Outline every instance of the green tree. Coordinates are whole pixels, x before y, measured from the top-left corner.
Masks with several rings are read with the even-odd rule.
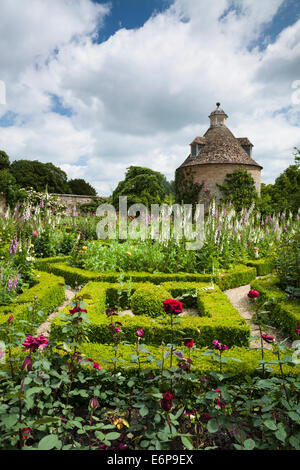
[[[26,189],[32,187],[35,191],[42,192],[46,190],[50,193],[70,194],[70,189],[67,180],[67,176],[65,172],[51,163],[42,163],[36,160],[35,161],[25,160],[16,160],[11,165],[10,170],[16,181],[19,186]]]
[[[79,195],[96,196],[97,194],[96,190],[87,182],[83,179],[73,179],[68,182],[68,184],[72,194]]]
[[[0,170],[7,169],[10,167],[10,161],[8,156],[5,151],[0,150]]]
[[[166,191],[164,183],[166,178],[160,173],[147,168],[132,166],[127,169],[127,171],[124,180],[119,183],[112,195],[112,202],[115,207],[119,207],[119,196],[127,196],[128,206],[137,203],[141,203],[148,207],[152,204],[160,204],[163,202],[166,195]]]
[[[296,152],[294,155],[295,159],[295,163],[291,165],[276,179],[274,184],[269,190],[269,194],[271,198],[274,212],[286,212],[290,211],[295,214],[297,213],[300,207],[300,150],[296,148]]]
[[[231,201],[234,207],[237,211],[241,211],[244,208],[249,208],[253,202],[256,202],[258,195],[256,189],[255,182],[252,176],[245,170],[238,169],[231,173],[227,174],[223,185],[217,185],[223,194],[222,202],[227,202]]]
[[[5,196],[6,204],[11,207],[15,206],[17,202],[22,202],[26,197],[26,191],[20,189],[16,182],[16,180],[13,176],[8,169],[2,169],[0,172],[0,193]]]

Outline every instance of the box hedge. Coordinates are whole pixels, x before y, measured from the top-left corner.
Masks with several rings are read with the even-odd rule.
[[[299,339],[299,335],[296,333],[296,329],[300,323],[300,301],[296,299],[290,299],[288,294],[287,294],[280,288],[278,276],[274,275],[273,276],[269,276],[263,279],[257,279],[251,283],[251,288],[257,290],[260,294],[258,301],[259,305],[268,302],[264,309],[269,312],[269,320],[271,324],[280,328],[284,332],[292,337],[292,339]]]
[[[264,276],[269,274],[273,271],[275,267],[274,262],[272,259],[264,258],[265,259],[261,259],[246,261],[244,264],[247,266],[256,268],[257,274],[259,276]]]
[[[30,320],[32,316],[32,309],[35,302],[36,306],[36,311],[43,311],[43,315],[39,316],[35,318],[35,323],[42,323],[50,312],[51,312],[65,300],[64,279],[48,273],[35,271],[34,285],[23,293],[18,296],[12,304],[0,307],[0,326],[6,326],[9,316],[13,314],[14,320],[14,325],[18,327],[21,331],[27,331],[28,326],[23,323],[22,320]],[[0,333],[0,334],[3,339],[4,332]]]
[[[228,345],[248,346],[248,342],[250,335],[250,328],[240,314],[231,304],[226,296],[216,285],[213,289],[207,290],[197,289],[197,297],[201,316],[196,317],[186,316],[180,316],[174,326],[174,341],[181,343],[184,338],[193,337],[197,345],[202,346],[210,345],[215,338]],[[108,327],[109,322],[105,313],[106,306],[111,306],[108,301],[107,292],[120,289],[118,285],[90,282],[81,291],[81,295],[88,294],[90,298],[86,300],[88,315],[90,321],[88,337],[90,342],[106,343],[110,341],[111,337],[110,327]],[[145,337],[147,344],[159,345],[163,342],[171,342],[172,334],[169,317],[159,318],[154,319],[146,315],[131,316],[127,314],[119,317],[118,321],[122,323],[121,339],[132,343],[136,341],[136,332],[138,328],[143,328],[145,332]],[[51,325],[51,337],[58,339],[62,337],[62,330],[63,324],[60,318],[56,316]],[[132,289],[136,290],[142,284],[133,284]],[[191,284],[187,283],[187,290],[191,289]],[[184,292],[184,286],[181,284],[181,292]],[[197,282],[193,288],[197,288]],[[64,312],[68,312],[67,307]]]
[[[222,357],[226,357],[229,359],[222,366],[223,372],[229,375],[229,382],[237,383],[239,381],[243,382],[248,377],[258,376],[262,375],[262,371],[258,369],[260,365],[261,357],[261,351],[257,349],[235,347],[223,353]],[[103,369],[109,370],[113,369],[112,357],[114,356],[114,351],[111,344],[104,344],[86,343],[80,346],[81,353],[89,359],[100,364]],[[191,371],[199,376],[207,376],[209,372],[215,371],[219,371],[219,363],[211,356],[206,356],[202,355],[208,348],[198,349],[194,348],[190,351],[192,362]],[[119,352],[120,360],[117,365],[124,375],[136,375],[138,366],[134,359],[136,353],[135,346],[131,345],[119,345]],[[166,348],[160,347],[150,346],[146,344],[145,348],[150,353],[141,352],[141,370],[149,369],[154,372],[161,366],[156,364],[156,360],[161,360]],[[295,376],[299,374],[300,370],[300,366],[284,365],[283,370],[287,376]],[[270,350],[264,350],[264,361],[275,361],[279,358]],[[273,363],[268,366],[274,371],[270,375],[280,376],[280,372],[279,365]],[[178,348],[187,358],[188,350],[181,344]],[[164,360],[164,368],[169,369],[170,363],[170,359]],[[287,350],[283,355],[291,355],[292,351]],[[176,358],[173,358],[173,365],[177,364]],[[155,359],[146,360],[149,355]]]
[[[133,272],[129,271],[125,273],[124,278],[125,281],[130,279],[134,282],[150,282],[154,284],[160,284],[166,282],[214,282],[219,285],[222,290],[224,290],[248,284],[256,277],[256,268],[243,265],[238,265],[231,269],[217,274],[185,273],[161,273]],[[121,273],[117,272],[107,272],[99,273],[73,267],[64,262],[55,263],[51,257],[48,264],[47,259],[37,261],[40,269],[64,277],[66,284],[73,287],[76,285],[83,285],[90,281],[94,281],[115,283],[119,280]]]
[[[151,284],[141,284],[135,291],[131,298],[131,309],[134,315],[146,315],[155,318],[159,316],[164,316],[165,313],[162,307],[163,301],[169,298],[171,298],[171,294],[164,287]]]

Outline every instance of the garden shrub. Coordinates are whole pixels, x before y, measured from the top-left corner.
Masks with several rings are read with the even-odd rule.
[[[242,265],[238,265],[229,270],[219,274],[219,279],[215,282],[220,286],[221,290],[226,290],[241,286],[246,285],[256,278],[256,271],[255,267],[249,267]]]
[[[295,296],[300,298],[300,233],[298,232],[292,236],[288,236],[282,240],[278,249],[276,260],[276,269],[280,284],[283,289]]]
[[[26,323],[23,323],[23,320],[30,321],[34,313],[33,308],[37,311],[41,311],[42,314],[35,318],[35,323],[44,321],[48,314],[54,310],[57,306],[61,304],[65,297],[64,282],[63,278],[43,272],[36,272],[34,278],[34,286],[18,296],[14,303],[7,306],[0,307],[0,326],[6,323],[10,315],[13,315],[14,321],[18,326],[21,331],[25,331],[27,327]]]
[[[271,324],[279,328],[284,332],[289,335],[295,340],[299,338],[296,329],[300,323],[300,303],[299,299],[295,299],[289,298],[288,294],[281,289],[279,278],[275,275],[273,276],[269,276],[264,279],[258,279],[251,283],[251,288],[259,291],[260,295],[257,302],[262,305],[262,304],[266,303],[263,310],[268,311],[268,318]]]
[[[162,307],[163,301],[167,299],[167,298],[171,298],[171,294],[163,287],[150,284],[145,284],[141,286],[136,290],[131,299],[131,308],[132,312],[136,315],[146,315],[154,318],[159,316],[166,315]]]
[[[275,265],[274,260],[265,258],[263,259],[245,261],[245,265],[256,268],[257,274],[259,276],[264,276],[270,274],[274,269]]]

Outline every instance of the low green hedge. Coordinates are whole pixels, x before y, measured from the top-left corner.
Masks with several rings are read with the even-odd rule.
[[[259,349],[252,349],[246,348],[234,347],[222,354],[223,358],[228,357],[227,362],[222,363],[222,372],[228,375],[225,381],[233,384],[249,382],[249,377],[262,377],[262,369],[260,368],[261,352]],[[95,381],[102,382],[105,371],[112,372],[114,368],[112,359],[116,354],[111,344],[83,343],[79,348],[83,358],[88,359],[99,364],[103,370],[92,369],[92,362],[88,361],[84,361],[79,364],[84,368],[89,368],[91,373],[94,373]],[[138,367],[135,356],[136,354],[136,345],[131,345],[119,344],[118,351],[117,372],[128,378],[137,376],[137,371]],[[210,372],[219,371],[219,364],[210,356],[201,355],[209,348],[203,348],[199,349],[194,347],[190,352],[192,361],[191,372],[199,377],[207,377]],[[161,372],[161,363],[155,363],[162,360],[162,354],[166,351],[166,347],[159,347],[143,344],[143,345],[148,352],[140,352],[140,364],[141,370],[146,370],[153,374]],[[270,350],[264,350],[264,361],[271,361],[268,365],[268,377],[275,376],[281,377],[279,365],[275,363],[279,358]],[[20,370],[20,366],[24,360],[27,354],[22,347],[12,349],[13,365],[14,369]],[[283,365],[283,371],[286,377],[295,377],[299,375],[300,369],[300,365]],[[187,358],[188,354],[187,348],[182,344],[176,349],[181,351]],[[169,370],[170,366],[170,358],[168,357],[164,362],[164,370]],[[4,363],[0,363],[0,370],[7,370],[9,366],[8,360]],[[291,356],[294,350],[287,350],[282,352],[282,356]],[[177,365],[177,360],[175,356],[173,358],[173,367]],[[59,353],[63,354],[62,349]],[[213,385],[213,378],[211,384]]]
[[[64,262],[64,263],[68,261],[69,257],[67,256],[63,256],[59,257],[53,257],[36,259],[35,264],[36,269],[40,271],[47,271],[47,268],[49,264]]]
[[[165,287],[155,285],[151,284],[141,284],[135,291],[131,299],[131,309],[134,315],[146,315],[154,318],[165,315],[162,305],[164,300],[171,298],[171,295]]]
[[[154,284],[159,284],[167,282],[214,282],[219,285],[222,290],[224,290],[248,284],[256,277],[256,268],[243,265],[238,265],[230,270],[214,275],[210,274],[192,273],[163,273],[131,272],[129,271],[125,273],[124,280],[132,280],[132,282],[150,282]],[[72,267],[65,262],[54,263],[53,258],[49,258],[49,264],[46,259],[37,261],[39,268],[48,272],[64,277],[66,284],[73,286],[77,285],[83,285],[90,281],[94,281],[115,283],[119,280],[121,273],[115,272],[110,272],[99,273]]]
[[[230,376],[229,381],[244,381],[250,376],[257,376],[262,375],[262,371],[258,369],[261,358],[261,350],[254,349],[234,347],[228,351],[225,351],[222,356],[228,358],[227,362],[223,363],[222,368],[223,372]],[[86,343],[80,346],[81,353],[88,358],[100,364],[103,369],[109,370],[113,369],[112,357],[114,357],[114,351],[111,344],[104,344]],[[219,371],[219,364],[210,356],[203,356],[202,353],[208,348],[198,349],[192,348],[191,355],[192,362],[191,371],[199,376],[205,376],[212,371]],[[135,346],[131,345],[119,345],[119,352],[120,360],[116,366],[126,375],[136,375],[138,366],[130,357],[136,354]],[[152,360],[147,360],[148,353],[141,353],[141,369],[158,370],[158,365]],[[146,348],[155,360],[161,360],[163,352],[167,350],[161,347],[149,346],[146,343]],[[295,376],[299,374],[300,370],[300,366],[283,366],[284,373],[289,376]],[[275,361],[279,359],[271,350],[264,350],[264,361]],[[274,371],[269,374],[280,376],[279,364],[272,364],[268,367]],[[188,352],[186,347],[182,343],[178,349],[182,351],[185,356],[188,357]],[[169,369],[171,359],[167,358],[164,362],[164,368]],[[286,350],[285,354],[290,356],[293,351]],[[173,365],[177,365],[177,360],[175,356],[173,359]]]
[[[258,279],[251,283],[251,288],[257,290],[260,294],[258,299],[258,303],[261,304],[268,302],[264,310],[269,311],[269,319],[271,324],[280,328],[285,333],[290,335],[295,340],[299,339],[299,335],[296,333],[296,329],[300,323],[300,301],[296,299],[292,300],[279,286],[279,278],[274,274],[273,276],[269,276],[263,279]]]
[[[32,308],[35,302],[37,311],[42,311],[44,314],[35,318],[35,323],[42,323],[50,312],[52,312],[56,307],[62,303],[65,297],[64,283],[64,279],[48,273],[35,271],[34,286],[18,296],[14,303],[7,306],[0,307],[0,327],[5,326],[10,315],[13,315],[14,319],[14,325],[17,326],[22,331],[27,332],[28,326],[21,322],[23,320],[31,321],[32,313]],[[0,332],[1,339],[3,339],[4,332]]]
[[[257,272],[258,277],[259,276],[264,276],[270,274],[274,270],[275,266],[274,267],[274,262],[272,259],[264,258],[265,259],[252,260],[244,262],[246,266],[255,267]]]
[[[241,286],[246,285],[256,278],[256,268],[242,265],[238,265],[231,269],[225,272],[219,274],[219,278],[216,282],[223,291]]]
[[[179,317],[174,327],[174,341],[180,344],[183,338],[192,337],[198,346],[209,346],[215,338],[229,346],[248,346],[250,334],[250,328],[240,314],[231,304],[226,295],[221,292],[216,285],[213,289],[202,290],[198,288],[197,293],[198,303],[201,316],[195,317],[185,316]],[[120,286],[111,284],[90,282],[81,291],[81,295],[88,294],[87,305],[88,316],[90,320],[88,337],[90,342],[107,343],[111,338],[109,323],[105,313],[106,306],[112,306],[108,301],[107,291],[111,296],[113,288],[117,292]],[[172,341],[172,331],[169,317],[156,319],[143,315],[132,316],[128,315],[121,315],[118,319],[122,324],[121,339],[133,344],[136,340],[136,332],[138,328],[143,328],[147,344],[159,345],[163,342],[167,343]],[[56,316],[51,325],[51,337],[59,340],[62,336],[63,323],[60,318]],[[132,285],[132,291],[136,290],[142,285],[138,283]],[[192,286],[188,283],[186,289],[190,290]],[[184,292],[184,286],[181,284],[181,292]],[[193,287],[197,289],[199,285],[195,283]],[[64,313],[69,312],[66,307]],[[173,288],[177,288],[176,283]]]

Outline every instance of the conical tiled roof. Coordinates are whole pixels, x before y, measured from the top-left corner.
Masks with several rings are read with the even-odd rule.
[[[201,147],[196,156],[189,155],[180,167],[191,166],[205,164],[236,164],[253,165],[262,168],[257,162],[250,157],[242,145],[253,146],[247,138],[236,139],[225,123],[217,126],[212,125],[202,137],[197,137],[192,144],[197,142],[202,144]],[[210,115],[223,113],[227,117],[223,110],[218,109]]]

